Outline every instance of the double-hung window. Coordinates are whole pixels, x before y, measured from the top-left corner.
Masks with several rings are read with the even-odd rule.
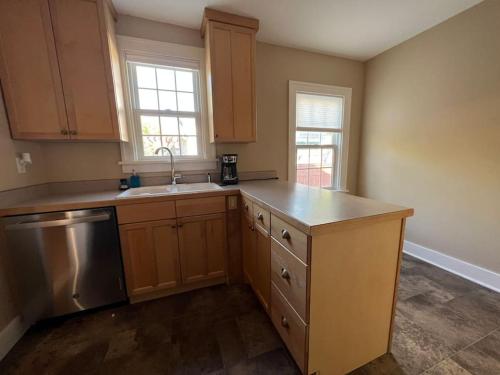
[[[122,162],[123,172],[162,172],[170,170],[169,153],[161,147],[167,147],[173,153],[178,171],[216,169],[215,146],[209,143],[207,117],[204,61],[206,52],[203,48],[122,36],[118,36],[122,70],[125,84],[125,101],[129,135],[129,142],[121,143]]]
[[[133,93],[132,98],[132,104],[139,158],[144,159],[158,158],[164,155],[164,151],[159,147],[167,147],[179,158],[197,157],[201,155],[200,124],[199,70],[129,61],[127,64]],[[159,149],[158,155],[154,152]]]
[[[348,145],[351,92],[350,88],[322,85],[309,83],[289,81],[289,103],[290,107],[289,120],[290,137],[289,154],[289,179],[298,183],[313,186],[337,189],[346,189],[346,177]]]

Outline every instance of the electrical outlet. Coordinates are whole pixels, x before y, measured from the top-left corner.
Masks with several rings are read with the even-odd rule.
[[[19,174],[25,174],[26,172],[26,165],[20,157],[16,157],[16,160],[17,170]]]

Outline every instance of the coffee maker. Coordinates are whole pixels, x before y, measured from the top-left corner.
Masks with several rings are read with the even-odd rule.
[[[237,154],[223,154],[221,157],[221,181],[223,185],[229,185],[238,183],[237,167]]]

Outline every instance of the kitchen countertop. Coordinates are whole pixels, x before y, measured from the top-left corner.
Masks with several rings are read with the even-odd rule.
[[[122,205],[189,198],[193,196],[200,197],[204,196],[233,195],[239,192],[267,208],[273,213],[309,234],[318,234],[331,229],[329,226],[356,222],[360,220],[377,220],[383,217],[403,218],[413,215],[413,210],[403,207],[330,190],[313,188],[303,185],[276,180],[242,182],[238,185],[224,186],[222,190],[181,194],[130,198],[116,198],[122,192],[116,191],[110,191],[62,195],[51,195],[33,199],[0,209],[0,216],[7,216],[46,212]]]

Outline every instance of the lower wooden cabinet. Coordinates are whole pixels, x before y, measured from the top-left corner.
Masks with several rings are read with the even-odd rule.
[[[177,287],[180,283],[180,270],[177,229],[177,224],[175,220],[163,220],[157,221],[120,225],[120,234],[122,250],[128,293],[131,297],[140,295],[158,290]]]
[[[259,225],[254,225],[252,219],[245,214],[242,214],[242,240],[243,262],[243,270],[246,278],[252,287],[265,309],[269,312],[270,304],[270,287],[271,283],[270,279],[271,271],[271,238],[267,231]]]
[[[181,259],[182,281],[185,283],[190,283],[225,276],[225,213],[182,218],[178,219],[179,235],[179,246]]]

